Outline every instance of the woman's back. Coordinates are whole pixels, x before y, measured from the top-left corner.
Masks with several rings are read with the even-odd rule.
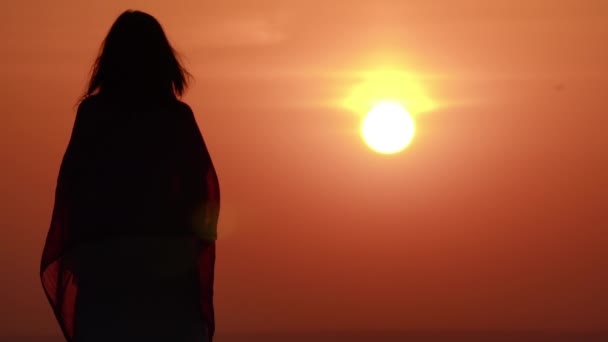
[[[144,338],[148,341],[206,341],[213,335],[213,315],[212,294],[215,229],[219,207],[219,190],[214,169],[192,112],[187,105],[176,100],[152,103],[125,102],[93,95],[80,104],[70,143],[65,155],[60,173],[54,216],[55,229],[65,240],[61,241],[63,255],[57,256],[61,269],[75,285],[71,333],[75,341],[130,341]],[[45,249],[57,248],[48,243]]]
[[[185,122],[188,115],[186,105],[177,101],[153,105],[127,102],[93,96],[81,104],[75,129],[79,131],[70,156],[72,162],[71,179],[76,183],[79,211],[84,220],[96,219],[89,223],[89,233],[106,235],[114,229],[121,235],[141,229],[148,232],[156,228],[166,230],[168,224],[174,224],[173,230],[178,233],[180,227],[175,225],[179,194],[172,192],[172,181],[188,173],[187,167],[188,161],[179,159],[187,149],[197,148],[184,142],[183,137],[190,129]],[[95,231],[99,226],[100,232]]]

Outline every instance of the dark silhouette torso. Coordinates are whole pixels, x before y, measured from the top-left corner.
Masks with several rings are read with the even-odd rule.
[[[201,287],[212,285],[201,283],[201,269],[201,251],[214,232],[208,233],[205,229],[215,230],[217,214],[214,208],[219,197],[215,172],[189,107],[179,101],[151,102],[123,101],[95,96],[81,104],[69,147],[64,158],[60,178],[64,180],[64,197],[70,212],[65,221],[66,251],[59,270],[71,273],[77,288],[74,306],[73,331],[74,341],[163,341],[209,341],[209,314],[201,304],[209,294],[201,293]],[[201,222],[193,222],[194,211],[200,206],[207,215]],[[217,193],[216,199],[209,201],[209,193]]]

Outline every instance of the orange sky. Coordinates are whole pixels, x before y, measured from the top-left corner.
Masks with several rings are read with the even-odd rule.
[[[167,1],[61,1],[13,1],[0,11],[0,95],[0,225],[3,231],[0,240],[0,335],[59,333],[38,281],[39,258],[49,222],[58,167],[72,127],[75,106],[100,43],[114,19],[126,8],[144,9],[159,19],[197,80],[185,98],[195,112],[219,174],[223,198],[218,246],[216,298],[218,332],[261,330],[290,331],[376,329],[606,329],[608,320],[608,100],[608,1],[500,0],[406,1],[351,0],[315,1],[181,1],[171,7]],[[391,157],[372,153],[358,137],[359,117],[334,105],[357,84],[356,73],[387,65],[415,75],[439,107],[416,116],[417,132],[411,147]]]

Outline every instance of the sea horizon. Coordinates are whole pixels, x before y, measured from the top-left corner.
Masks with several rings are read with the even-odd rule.
[[[441,331],[358,331],[310,332],[218,332],[213,341],[218,342],[316,342],[395,342],[399,341],[418,342],[524,342],[604,342],[608,341],[608,331],[579,331],[575,332],[567,331],[454,331],[445,330]],[[64,342],[63,336],[48,336],[10,336],[0,337],[0,342]]]

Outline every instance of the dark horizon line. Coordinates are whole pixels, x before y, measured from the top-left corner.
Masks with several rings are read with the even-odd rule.
[[[216,335],[291,335],[295,334],[306,335],[331,334],[409,334],[447,334],[451,333],[462,334],[476,334],[487,333],[494,334],[498,333],[517,334],[566,334],[570,335],[577,334],[608,334],[608,328],[579,330],[565,329],[515,329],[408,329],[403,329],[399,330],[395,329],[364,329],[348,330],[344,329],[326,330],[308,330],[310,331],[296,330],[291,331],[283,330],[277,331],[263,330],[257,331],[253,330],[249,331],[217,331]],[[0,338],[15,337],[32,338],[62,336],[59,334],[34,334],[32,335],[0,335]]]

